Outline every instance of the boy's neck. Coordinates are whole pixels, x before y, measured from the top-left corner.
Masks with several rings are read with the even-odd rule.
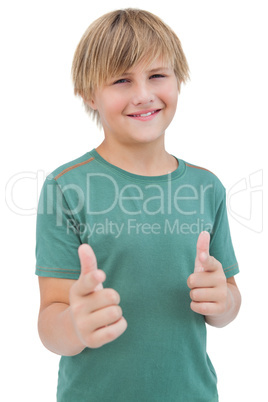
[[[130,173],[145,176],[161,176],[172,172],[178,168],[178,160],[165,151],[164,146],[154,146],[151,144],[140,145],[136,147],[132,145],[131,147],[123,146],[110,147],[108,143],[104,140],[96,150],[102,158],[113,165],[118,167]]]

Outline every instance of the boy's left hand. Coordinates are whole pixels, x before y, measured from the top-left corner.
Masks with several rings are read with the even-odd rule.
[[[209,255],[210,236],[208,232],[201,232],[197,242],[197,250],[195,262],[194,273],[188,277],[187,286],[191,289],[190,294],[192,301],[190,307],[195,312],[207,316],[218,316],[224,314],[228,307],[228,289],[227,282],[221,263],[213,257]]]

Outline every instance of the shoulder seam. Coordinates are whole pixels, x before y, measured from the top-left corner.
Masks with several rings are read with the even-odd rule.
[[[66,173],[78,167],[86,164],[89,163],[95,159],[96,158],[92,157],[91,158],[83,162],[76,164],[65,169],[57,175],[55,176],[54,180],[56,181]]]
[[[192,165],[188,163],[185,162],[185,165],[189,167],[197,169],[206,171],[210,173],[216,177],[217,177],[213,172],[209,170],[198,166]]]

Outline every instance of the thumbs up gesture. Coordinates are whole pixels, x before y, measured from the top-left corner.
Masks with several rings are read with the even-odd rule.
[[[118,293],[113,289],[104,289],[102,284],[105,280],[105,273],[97,268],[97,261],[94,252],[88,244],[84,244],[79,247],[78,251],[81,267],[81,273],[79,278],[70,289],[70,303],[71,315],[77,336],[85,347],[93,348],[97,348],[116,339],[126,330],[127,326],[126,320],[122,317],[122,310],[119,305],[120,297]]]
[[[195,312],[207,316],[219,316],[225,313],[228,307],[228,287],[227,282],[221,263],[209,254],[210,236],[208,232],[202,232],[199,236],[197,243],[196,257],[195,262],[194,273],[189,276],[187,283],[189,288],[191,289],[190,294],[192,301],[190,307]]]

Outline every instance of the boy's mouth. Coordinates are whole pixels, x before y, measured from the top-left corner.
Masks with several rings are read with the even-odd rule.
[[[130,114],[127,116],[134,118],[143,119],[147,119],[151,117],[155,117],[153,116],[159,113],[161,109],[155,109],[157,110],[145,111],[144,112],[137,114]]]

